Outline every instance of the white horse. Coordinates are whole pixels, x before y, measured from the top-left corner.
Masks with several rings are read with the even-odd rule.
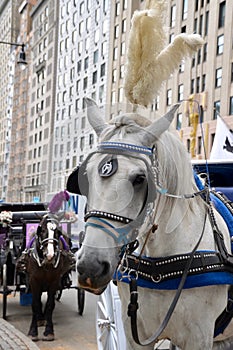
[[[167,130],[179,105],[174,106],[165,116],[152,123],[146,119],[136,114],[126,114],[118,117],[110,124],[106,124],[95,102],[86,98],[88,119],[100,139],[100,145],[97,151],[88,156],[78,171],[79,173],[75,180],[80,192],[84,190],[87,197],[86,230],[84,241],[78,255],[77,269],[80,286],[97,294],[101,293],[112,278],[121,258],[127,262],[122,248],[124,244],[137,239],[139,243],[136,254],[154,258],[167,257],[189,253],[198,248],[198,251],[216,251],[213,229],[208,213],[209,206],[200,195],[183,197],[183,195],[199,192],[194,180],[190,158],[184,146],[177,136]],[[208,350],[213,348],[213,338],[215,321],[227,305],[228,286],[224,284],[183,289],[169,321],[158,339],[170,339],[173,344],[184,350]],[[160,326],[177,291],[145,288],[138,286],[138,300],[139,306],[137,318],[139,338],[143,341],[151,336]],[[122,315],[127,341],[127,350],[142,349],[132,338],[127,308],[130,298],[129,284],[118,280],[117,284],[122,305]],[[219,214],[214,209],[214,215],[218,228],[223,233],[226,249],[230,252],[230,241],[227,226]],[[217,342],[216,348],[225,350],[225,344],[232,344],[229,339],[227,343]],[[155,339],[152,344],[145,345],[144,349],[154,349]]]

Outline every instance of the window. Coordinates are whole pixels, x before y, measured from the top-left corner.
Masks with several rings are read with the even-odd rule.
[[[88,69],[89,61],[89,57],[86,57],[84,60],[84,69],[87,70]]]
[[[89,37],[85,39],[85,48],[86,52],[89,50],[90,46],[90,37]]]
[[[99,41],[100,36],[100,32],[99,29],[96,29],[94,36],[94,41],[96,45]]]
[[[229,110],[229,115],[233,115],[233,96],[230,97]]]
[[[83,41],[79,41],[78,44],[78,54],[81,55],[83,50]]]
[[[178,88],[178,100],[179,102],[183,100],[184,86],[183,84],[180,84]]]
[[[209,21],[209,11],[206,12],[205,21],[205,36],[208,35],[208,31]]]
[[[196,92],[199,93],[200,91],[200,77],[197,77],[196,82]]]
[[[86,20],[86,30],[88,34],[89,32],[89,31],[91,28],[91,17],[89,16]]]
[[[89,137],[89,146],[92,146],[94,142],[94,134],[90,134]]]
[[[188,0],[183,0],[183,4],[182,15],[182,20],[183,20],[187,19],[188,7]]]
[[[119,37],[119,25],[116,25],[115,28],[114,33],[114,37],[115,39]]]
[[[103,102],[104,90],[104,85],[101,85],[99,88],[99,100],[101,104]]]
[[[206,88],[206,77],[205,73],[202,77],[202,92],[204,92]]]
[[[124,77],[124,65],[120,65],[120,79],[123,79]]]
[[[95,21],[98,25],[98,23],[100,19],[100,8],[97,8],[95,11]]]
[[[104,62],[101,66],[100,71],[100,75],[101,77],[105,76],[105,64]]]
[[[113,53],[113,59],[116,60],[117,60],[118,52],[118,47],[115,47]]]
[[[171,8],[171,15],[170,22],[170,26],[173,27],[175,26],[176,18],[176,5],[173,5]]]
[[[109,30],[108,27],[108,22],[106,18],[103,22],[102,27],[102,32],[104,36],[108,31]]]
[[[218,28],[224,27],[225,19],[225,13],[226,5],[226,1],[224,1],[220,3],[219,8],[219,13]]]
[[[113,69],[112,74],[112,81],[113,83],[116,82],[117,78],[117,70],[115,69]]]
[[[82,15],[83,14],[85,9],[84,5],[84,1],[82,2],[81,3],[79,9],[80,15]]]
[[[81,129],[84,129],[86,124],[86,118],[84,117],[82,117],[81,122]]]
[[[120,4],[118,1],[115,5],[115,16],[118,16],[120,13]]]
[[[83,89],[86,90],[87,88],[88,83],[88,79],[86,76],[83,80]]]
[[[176,129],[179,130],[181,129],[182,125],[182,113],[178,113],[176,119]]]
[[[107,52],[107,41],[104,41],[102,44],[102,53],[101,51],[103,57]]]
[[[80,140],[80,146],[81,152],[84,148],[85,142],[85,138],[83,137],[81,137]]]
[[[203,15],[201,15],[199,21],[199,34],[202,35],[203,25]]]
[[[199,49],[197,53],[197,64],[200,64],[201,62],[201,49]]]
[[[170,106],[172,103],[172,90],[170,89],[168,90],[167,91],[167,106]]]
[[[207,43],[205,43],[203,47],[203,62],[206,62],[207,58]]]
[[[190,89],[190,93],[193,94],[194,92],[195,81],[193,78],[191,81]]]
[[[222,78],[222,68],[218,68],[217,70],[216,68],[215,82],[215,86],[216,88],[221,86]]]
[[[123,19],[122,22],[122,33],[125,33],[126,31],[126,19]]]
[[[82,61],[80,61],[82,60],[78,61],[77,66],[77,72],[79,73],[81,71],[82,67]]]
[[[218,112],[219,114],[220,112],[220,101],[215,101],[214,104],[214,110],[213,119],[217,119]]]
[[[81,21],[79,24],[79,35],[83,35],[82,34],[84,31],[84,21]]]
[[[217,55],[223,54],[224,42],[224,35],[219,35],[217,38]]]
[[[97,71],[96,71],[94,72],[93,73],[92,80],[92,84],[96,84],[97,80]]]
[[[123,88],[119,88],[118,100],[120,103],[123,102],[124,94],[124,89]]]
[[[94,50],[93,58],[93,62],[95,65],[98,61],[99,53],[98,48],[95,52]]]
[[[116,92],[114,91],[112,91],[111,96],[111,102],[112,104],[116,103]]]
[[[125,42],[122,42],[121,45],[121,56],[124,56],[126,51],[126,47]]]

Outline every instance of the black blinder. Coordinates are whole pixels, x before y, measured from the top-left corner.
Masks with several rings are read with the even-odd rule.
[[[84,161],[81,165],[77,166],[69,176],[67,182],[66,189],[71,193],[87,196],[88,194],[88,181],[86,173],[86,161]]]
[[[98,172],[101,177],[103,177],[103,178],[112,176],[117,170],[118,168],[118,161],[116,157],[117,156],[106,156],[100,163],[98,166]]]

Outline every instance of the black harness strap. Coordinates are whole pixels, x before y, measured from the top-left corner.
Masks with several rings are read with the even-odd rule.
[[[176,255],[170,256],[165,258],[153,259],[146,257],[140,258],[133,254],[127,254],[127,258],[122,261],[121,266],[124,273],[122,277],[124,278],[124,275],[131,275],[131,271],[136,271],[138,276],[143,279],[152,282],[157,283],[181,277],[185,269],[187,263],[191,256],[191,254],[186,254]],[[188,271],[188,275],[195,275],[204,273],[209,272],[220,272],[227,271],[233,273],[233,266],[228,265],[224,265],[221,256],[216,252],[195,252],[193,257],[192,262]]]
[[[163,321],[155,333],[150,337],[144,341],[140,341],[138,334],[137,323],[138,296],[137,289],[137,282],[136,278],[132,278],[130,282],[130,303],[128,307],[128,315],[131,319],[131,330],[134,341],[139,345],[146,346],[156,341],[166,327],[171,317],[179,299],[185,283],[191,265],[194,258],[195,253],[203,237],[207,218],[207,212],[206,212],[202,231],[197,243],[190,254],[190,256],[186,264],[177,290],[174,298],[167,312]]]

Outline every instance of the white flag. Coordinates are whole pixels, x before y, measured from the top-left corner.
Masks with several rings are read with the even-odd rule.
[[[214,160],[221,159],[233,159],[233,134],[229,129],[222,118],[218,116],[217,115],[217,119],[216,130],[214,140],[210,156],[210,159]]]

